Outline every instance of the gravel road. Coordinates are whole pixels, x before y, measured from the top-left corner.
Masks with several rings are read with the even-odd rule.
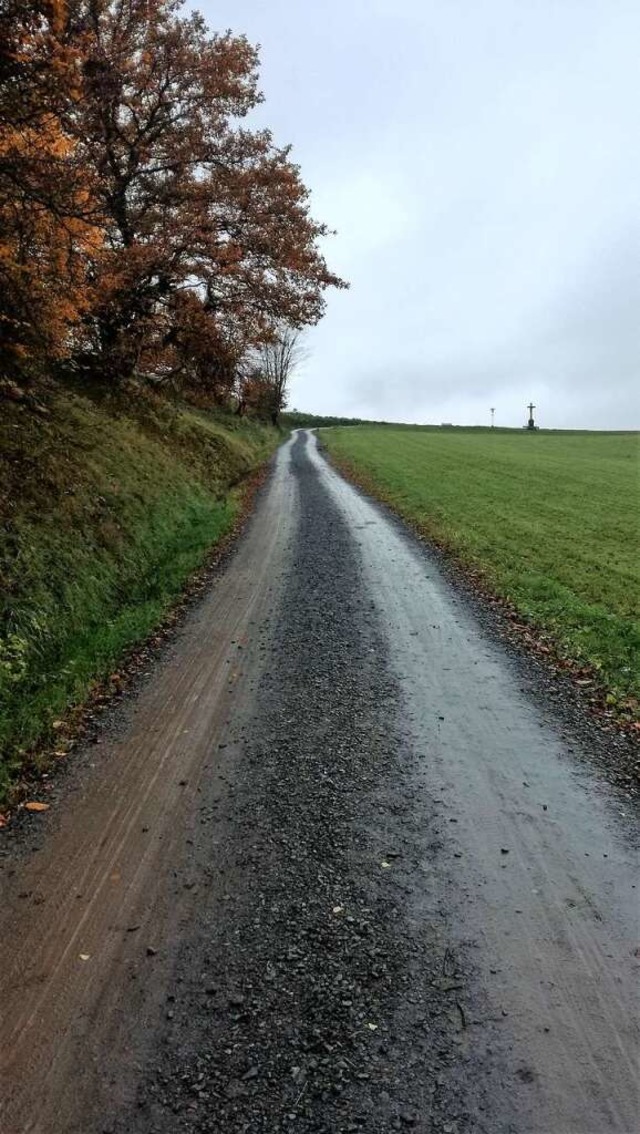
[[[630,802],[597,771],[613,742],[568,720],[486,628],[418,541],[328,467],[312,434],[298,433],[283,447],[235,553],[139,692],[109,721],[59,784],[52,809],[4,833],[0,906],[0,1002],[3,1016],[1,1134],[259,1134],[417,1131],[447,1134],[633,1134],[640,1126],[637,1066],[640,950],[635,843],[638,822]]]

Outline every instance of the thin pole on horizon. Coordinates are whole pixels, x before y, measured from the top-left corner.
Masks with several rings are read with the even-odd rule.
[[[490,409],[491,417],[491,428],[494,428],[494,423],[495,407],[491,407]]]

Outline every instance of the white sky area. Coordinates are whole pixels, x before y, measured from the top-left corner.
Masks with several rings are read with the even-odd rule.
[[[292,383],[290,406],[306,411],[412,422],[487,424],[494,405],[497,425],[522,425],[532,398],[543,428],[640,428],[640,0],[301,0],[205,0],[197,4],[214,30],[242,32],[261,46],[263,105],[255,121],[270,126],[279,145],[290,142],[312,196],[312,213],[338,231],[324,248],[331,267],[351,282],[350,291],[330,294],[325,320],[306,335],[309,358]]]

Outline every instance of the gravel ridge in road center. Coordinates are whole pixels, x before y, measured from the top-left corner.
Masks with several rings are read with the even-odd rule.
[[[226,756],[230,787],[216,814],[225,838],[214,849],[203,822],[193,846],[192,874],[200,896],[194,921],[186,929],[168,1001],[166,1028],[152,1065],[143,1076],[136,1108],[103,1129],[121,1134],[164,1134],[186,1131],[258,1134],[293,1130],[326,1134],[363,1130],[375,1134],[401,1129],[444,1132],[512,1130],[511,1124],[484,1118],[498,1064],[468,1050],[469,1020],[462,961],[448,949],[444,910],[432,918],[415,917],[415,887],[428,886],[422,868],[425,845],[438,853],[429,801],[414,798],[408,773],[411,757],[397,720],[397,690],[387,668],[382,637],[363,580],[354,539],[306,455],[306,440],[300,434],[290,453],[300,492],[300,524],[285,598],[276,616],[255,710],[233,758]]]

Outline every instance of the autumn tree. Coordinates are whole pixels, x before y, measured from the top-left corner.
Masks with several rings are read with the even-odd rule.
[[[102,238],[95,222],[90,181],[79,160],[76,142],[66,123],[79,88],[81,38],[74,31],[64,0],[5,0],[0,11],[0,375],[30,374],[70,350],[72,329],[89,303],[86,281],[87,254],[95,258]]]
[[[277,148],[269,131],[248,128],[246,118],[260,101],[256,51],[243,36],[210,34],[200,14],[183,14],[180,0],[0,0],[0,366],[4,374],[44,366],[69,353],[114,381],[140,372],[155,381],[195,387],[219,401],[228,397],[247,358],[282,325],[298,328],[317,321],[323,313],[325,288],[345,285],[329,271],[317,243],[327,230],[310,215],[308,193],[287,148]]]
[[[305,357],[305,352],[299,330],[286,324],[281,324],[274,330],[270,339],[264,342],[257,355],[256,362],[250,377],[252,388],[251,396],[255,398],[259,395],[263,415],[268,417],[274,425],[278,424],[280,413],[286,406],[290,381],[296,368],[301,364]]]
[[[139,370],[169,379],[178,376],[225,385],[233,380],[231,360],[268,338],[275,323],[285,320],[295,327],[314,322],[322,315],[324,288],[344,285],[328,269],[316,243],[327,230],[310,216],[308,194],[287,149],[277,149],[269,132],[247,129],[241,122],[259,102],[256,50],[241,36],[211,34],[199,14],[182,15],[176,0],[89,0],[83,96],[77,122],[77,142],[94,177],[104,216],[106,253],[95,272],[94,305],[86,324],[87,347],[108,375],[118,379]]]

